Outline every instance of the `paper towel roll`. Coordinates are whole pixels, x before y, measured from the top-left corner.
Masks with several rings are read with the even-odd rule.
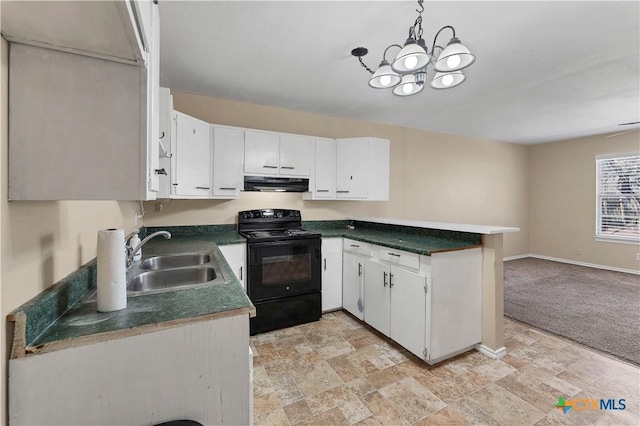
[[[97,262],[97,310],[101,312],[109,312],[124,309],[127,303],[126,286],[126,260],[124,236],[124,229],[106,229],[98,231]]]

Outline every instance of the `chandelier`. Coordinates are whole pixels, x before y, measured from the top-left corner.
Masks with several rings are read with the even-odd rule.
[[[415,9],[419,15],[413,25],[409,27],[409,36],[403,46],[392,44],[385,49],[381,63],[375,72],[365,65],[362,59],[369,51],[363,47],[358,47],[352,50],[351,54],[357,58],[362,66],[372,75],[368,83],[370,87],[378,89],[386,89],[391,88],[394,95],[401,96],[408,96],[416,94],[423,90],[427,74],[427,66],[431,63],[435,74],[429,85],[434,89],[448,89],[462,84],[466,78],[461,70],[468,67],[474,63],[476,58],[460,41],[456,36],[455,29],[451,26],[444,26],[436,33],[430,52],[422,36],[422,15],[424,11],[423,0],[418,0],[419,9]],[[450,29],[453,34],[445,49],[435,43],[442,30]],[[400,49],[392,63],[385,58],[390,48],[396,48]]]

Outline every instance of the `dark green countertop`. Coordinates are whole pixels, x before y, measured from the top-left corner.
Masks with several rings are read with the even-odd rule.
[[[342,237],[360,241],[429,256],[437,252],[457,250],[479,247],[479,244],[473,242],[442,238],[423,235],[416,235],[404,232],[383,231],[366,229],[326,228],[314,229],[314,231],[321,233],[323,238]]]
[[[107,313],[97,312],[97,304],[95,298],[95,288],[68,310],[31,343],[27,344],[25,354],[41,353],[95,342],[120,338],[196,321],[243,314],[255,315],[256,310],[216,245],[243,243],[247,241],[233,232],[222,232],[214,234],[195,236],[177,236],[170,239],[156,238],[148,242],[143,248],[143,259],[152,255],[199,251],[214,251],[218,253],[222,272],[230,282],[223,284],[188,288],[158,293],[128,296],[126,309]]]

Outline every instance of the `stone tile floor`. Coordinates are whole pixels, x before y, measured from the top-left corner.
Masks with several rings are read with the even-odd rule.
[[[473,350],[433,366],[427,364],[345,312],[339,311],[324,315],[320,321],[251,337],[251,345],[254,352],[254,424],[262,425],[554,425],[640,425],[640,369],[533,327],[505,318],[505,345],[509,353],[502,360],[493,360]],[[581,398],[626,399],[626,410],[579,411],[572,409],[566,414],[554,407],[561,395],[567,400]]]

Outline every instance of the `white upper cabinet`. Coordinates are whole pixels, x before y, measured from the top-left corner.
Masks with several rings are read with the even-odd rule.
[[[312,200],[335,199],[336,195],[336,140],[327,138],[315,138],[314,149],[315,156],[310,177],[309,186],[309,191],[303,194],[304,199]]]
[[[251,175],[278,175],[279,165],[279,147],[280,139],[277,133],[255,131],[253,130],[245,130],[245,154],[244,173]]]
[[[336,199],[344,199],[380,201],[389,200],[389,141],[384,139],[367,137],[363,138],[336,139]]]
[[[179,112],[174,112],[175,128],[175,138],[172,138],[173,145],[172,168],[171,178],[174,198],[210,198],[211,190],[211,162],[212,154],[210,134],[210,124]]]
[[[10,2],[2,5],[2,34],[10,40],[9,83],[9,200],[147,200],[156,199],[158,163],[158,87],[159,17],[157,7],[150,2]]]
[[[313,153],[312,148],[313,137],[259,131],[246,129],[245,134],[245,153],[244,174],[249,175],[265,175],[299,177],[309,177]]]
[[[243,185],[244,129],[221,126],[211,126],[211,131],[213,142],[213,165],[212,192],[213,198],[222,199],[233,199],[238,198]]]
[[[337,139],[337,151],[336,198],[357,199],[366,199],[368,194],[368,169],[366,161],[366,157],[368,152],[368,140],[365,138],[358,138],[354,139]]]
[[[304,136],[280,134],[279,171],[280,176],[303,177],[309,177],[312,157],[313,153],[311,149],[312,147],[312,138]]]

